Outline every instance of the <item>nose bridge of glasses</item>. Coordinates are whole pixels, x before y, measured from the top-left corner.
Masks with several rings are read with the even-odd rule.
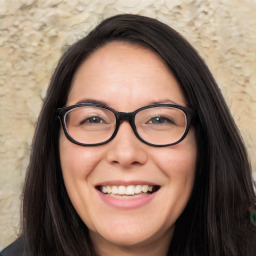
[[[127,121],[130,125],[133,131],[136,133],[135,129],[136,131],[135,125],[133,121],[134,117],[134,112],[118,112],[117,117],[117,127],[119,127],[119,126],[123,121]]]
[[[131,125],[132,118],[133,120],[132,116],[133,118],[133,113],[125,112],[118,112],[118,120],[120,124],[122,121],[128,121]]]
[[[136,114],[136,111],[132,112],[117,112],[117,124],[116,124],[117,126],[116,133],[118,132],[120,125],[123,121],[127,121],[132,129],[136,137],[141,140],[136,130],[135,123],[134,119]]]

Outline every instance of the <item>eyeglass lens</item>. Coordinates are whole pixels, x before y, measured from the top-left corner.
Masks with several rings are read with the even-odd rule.
[[[135,124],[138,135],[144,140],[151,144],[162,145],[174,143],[180,139],[185,133],[187,122],[185,113],[180,109],[172,107],[154,107],[150,108],[147,108],[140,111],[135,115]],[[103,142],[109,139],[113,134],[116,128],[116,118],[114,113],[107,109],[94,106],[83,106],[72,109],[65,114],[65,123],[68,134],[75,140],[84,144],[95,144]]]

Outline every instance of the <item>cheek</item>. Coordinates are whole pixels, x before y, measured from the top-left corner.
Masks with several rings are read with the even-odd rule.
[[[66,139],[66,138],[63,132],[61,132],[59,142],[60,159],[61,167],[64,178],[65,180],[65,176],[69,176],[75,178],[75,177],[86,178],[97,164],[100,158],[99,154],[101,153],[92,147],[83,147],[75,144]]]
[[[162,152],[155,152],[154,156],[160,169],[163,171],[166,176],[170,177],[183,178],[194,177],[195,170],[196,166],[197,154],[197,148],[194,136],[193,136],[189,135],[185,140],[178,144],[167,148],[163,148]]]
[[[166,216],[170,216],[170,218],[167,222],[171,225],[175,222],[180,215],[187,204],[191,194],[193,188],[197,158],[197,147],[193,131],[189,133],[185,140],[178,144],[170,147],[164,148],[160,151],[154,153],[156,163],[158,167],[166,177],[167,184],[163,188],[165,197],[170,199],[162,210],[166,212]]]
[[[63,132],[60,134],[59,147],[61,168],[65,186],[69,197],[75,209],[78,214],[84,221],[86,220],[88,221],[84,222],[90,224],[90,216],[91,216],[88,212],[88,204],[91,204],[91,186],[88,181],[93,171],[101,158],[102,153],[94,147],[83,147],[75,144],[67,140]]]
[[[181,143],[167,148],[164,148],[160,151],[155,151],[154,158],[155,162],[158,167],[166,177],[166,183],[163,187],[163,192],[161,195],[161,200],[166,202],[165,203],[161,210],[165,213],[164,216],[166,216],[166,221],[170,226],[174,224],[177,219],[181,214],[186,206],[188,202],[193,188],[194,182],[195,173],[197,156],[197,149],[195,141],[193,137],[191,141],[189,137]]]
[[[168,180],[169,185],[171,186],[171,190],[178,190],[183,193],[185,191],[189,193],[191,192],[193,186],[195,173],[196,163],[196,157],[191,154],[187,155],[183,153],[183,156],[178,155],[173,153],[172,155],[166,153],[161,155],[163,161],[159,162],[158,166],[167,178]]]

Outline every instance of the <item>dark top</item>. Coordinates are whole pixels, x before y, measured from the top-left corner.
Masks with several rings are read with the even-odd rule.
[[[0,256],[27,256],[22,254],[24,250],[24,243],[22,238],[18,238],[18,239],[7,247],[1,252],[0,251]],[[256,248],[256,243],[254,239],[252,239],[253,250],[255,253],[255,254],[252,255],[256,255]],[[245,256],[244,254],[243,256]]]
[[[7,247],[1,252],[0,251],[0,256],[23,256],[24,246],[23,240],[21,237],[19,238],[14,242]]]

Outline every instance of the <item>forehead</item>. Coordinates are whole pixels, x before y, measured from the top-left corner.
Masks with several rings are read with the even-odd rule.
[[[149,102],[161,102],[166,100],[170,100],[181,105],[186,105],[184,96],[177,81],[167,66],[160,57],[154,52],[141,46],[120,42],[113,42],[104,46],[97,50],[88,57],[77,70],[73,79],[68,99],[67,105],[74,104],[78,101],[82,101],[83,97],[101,101],[104,100],[108,101],[111,96],[116,100],[112,102],[112,108],[118,101],[137,103],[146,104]]]

